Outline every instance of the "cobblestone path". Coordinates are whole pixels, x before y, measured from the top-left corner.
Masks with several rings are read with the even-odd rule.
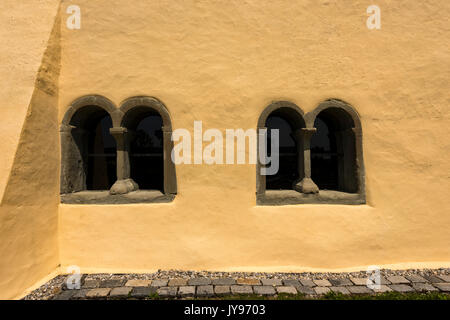
[[[251,295],[274,296],[281,294],[303,294],[312,298],[332,292],[339,293],[346,295],[371,294],[390,292],[408,293],[415,292],[440,292],[450,294],[450,269],[438,269],[434,270],[405,270],[401,271],[387,270],[381,270],[381,286],[377,289],[372,289],[367,286],[367,272],[341,273],[235,273],[211,272],[161,271],[151,274],[90,274],[81,276],[80,289],[71,290],[67,288],[65,275],[58,276],[23,298],[27,300],[44,299],[65,300],[88,299],[136,299],[169,298],[177,299],[198,297],[203,298],[237,295]]]

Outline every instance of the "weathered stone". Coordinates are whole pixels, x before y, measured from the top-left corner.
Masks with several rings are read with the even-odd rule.
[[[296,287],[295,287],[299,293],[305,294],[308,295],[313,295],[317,293],[312,289],[314,288],[303,286],[298,286]]]
[[[413,283],[426,283],[427,281],[426,279],[418,275],[409,275],[404,277],[408,278],[407,279]]]
[[[83,289],[79,290],[73,290],[77,292],[72,296],[72,299],[85,299],[87,292],[91,289]]]
[[[95,288],[97,289],[92,289],[87,292],[86,295],[87,298],[106,298],[109,294],[111,290],[110,288]]]
[[[234,285],[236,282],[236,280],[231,278],[216,278],[218,279],[213,279],[212,282],[213,285],[226,286]]]
[[[317,280],[313,280],[316,285],[320,287],[327,287],[332,286],[330,282],[328,280],[324,279],[319,279]]]
[[[387,285],[392,283],[384,277],[382,275],[380,278],[380,284],[383,285]]]
[[[391,282],[393,284],[408,284],[411,282],[404,277],[402,276],[391,276],[386,279]]]
[[[439,275],[438,277],[444,281],[445,282],[450,282],[450,275]]]
[[[261,283],[259,279],[244,278],[241,278],[237,279],[237,284],[242,285],[261,285]]]
[[[404,284],[392,284],[388,286],[393,290],[397,292],[404,293],[410,292],[414,292],[414,290],[411,286]]]
[[[260,295],[275,295],[276,292],[274,287],[273,286],[263,285],[261,286],[254,286],[253,289],[254,293]]]
[[[297,280],[289,279],[287,280],[283,280],[283,284],[286,286],[293,286],[295,287],[300,286],[300,282]]]
[[[217,285],[214,287],[214,291],[216,295],[229,295],[231,291],[230,288],[230,286],[226,285]]]
[[[157,293],[157,288],[155,287],[144,287],[140,286],[142,287],[133,287],[131,293],[131,297],[136,298],[146,298]]]
[[[155,280],[152,280],[151,284],[150,285],[150,286],[155,287],[163,287],[167,286],[168,282],[168,279],[159,279]]]
[[[177,278],[175,279],[170,279],[168,283],[168,286],[186,286],[187,284],[187,279]]]
[[[78,291],[82,291],[80,290],[66,290],[64,291],[63,291],[57,295],[53,297],[53,300],[70,300]]]
[[[366,286],[367,282],[367,278],[350,278],[351,281],[357,286]]]
[[[316,285],[312,280],[306,279],[300,279],[301,285],[309,287],[315,287]]]
[[[422,292],[427,292],[440,291],[432,285],[428,283],[416,283],[418,282],[412,284],[412,285],[415,291]]]
[[[346,287],[338,286],[333,286],[329,288],[331,289],[330,290],[336,293],[346,294],[350,294],[350,292]]]
[[[100,280],[94,279],[87,279],[86,281],[85,279],[83,286],[82,284],[82,288],[86,289],[90,289],[97,288],[100,286]]]
[[[279,279],[261,279],[261,282],[263,286],[280,286],[282,285],[282,281]]]
[[[434,283],[441,283],[442,281],[443,280],[434,275],[430,275],[432,276],[425,276],[423,277],[429,281],[429,282]]]
[[[211,279],[209,278],[203,277],[199,277],[201,278],[193,278],[188,280],[188,284],[191,285],[210,285],[211,283]]]
[[[112,289],[109,296],[112,298],[121,298],[128,297],[131,291],[132,291],[132,287],[117,287]]]
[[[276,289],[278,294],[297,294],[297,289],[295,287],[291,286],[277,286]]]
[[[214,294],[214,289],[212,285],[199,285],[201,286],[197,286],[196,295],[200,297],[211,296],[215,295]]]
[[[444,292],[450,292],[450,283],[434,283],[432,284],[440,290]]]
[[[244,285],[233,285],[232,284],[231,289],[232,294],[253,294],[253,291],[252,286]]]
[[[100,282],[100,288],[112,288],[119,287],[123,286],[125,281],[123,280],[105,280]]]
[[[180,286],[178,290],[178,296],[183,297],[191,297],[195,295],[195,291],[196,287],[194,286]]]
[[[371,289],[376,293],[381,293],[390,292],[393,290],[386,285],[380,285],[380,288],[378,289]]]
[[[313,290],[313,288],[306,286],[296,286],[297,291],[302,294],[307,295],[313,295],[317,293]]]
[[[329,292],[330,292],[330,288],[328,287],[323,287],[319,286],[312,289],[314,290],[316,294],[320,295],[325,294]]]
[[[126,282],[125,286],[134,287],[145,287],[150,286],[150,285],[152,281],[150,280],[130,280]]]
[[[369,294],[373,292],[373,291],[366,286],[348,286],[347,289],[351,292],[349,293],[356,294]]]
[[[353,284],[350,280],[345,278],[340,278],[342,279],[328,279],[328,280],[332,285],[332,286],[336,287],[349,286],[353,285]]]
[[[178,287],[161,287],[157,289],[157,294],[162,297],[176,297],[177,295]]]

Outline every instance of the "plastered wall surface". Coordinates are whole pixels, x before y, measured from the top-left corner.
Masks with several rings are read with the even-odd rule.
[[[448,39],[450,3],[446,1],[378,1],[382,17],[380,31],[366,28],[366,10],[372,1],[299,0],[295,1],[165,1],[63,1],[58,15],[58,1],[24,1],[19,4],[5,0],[0,4],[1,24],[0,35],[8,44],[0,49],[2,75],[7,86],[0,88],[3,139],[0,172],[0,191],[3,195],[0,217],[1,254],[0,267],[0,298],[13,298],[60,266],[79,265],[83,272],[120,272],[171,269],[266,271],[351,270],[375,264],[425,267],[450,266],[450,206],[447,199],[450,188],[450,121],[448,85],[450,78]],[[256,128],[259,115],[272,101],[287,100],[297,104],[306,114],[328,98],[343,99],[358,111],[362,123],[367,205],[297,205],[277,207],[256,206],[256,165],[177,165],[178,194],[173,203],[120,205],[59,205],[59,125],[72,100],[88,94],[104,95],[118,106],[127,98],[140,95],[154,96],[163,102],[170,111],[173,129],[185,128],[192,132],[194,120],[202,120],[204,129]],[[66,7],[72,4],[81,6],[81,30],[66,29]]]
[[[255,165],[177,165],[178,194],[173,204],[94,206],[60,205],[62,266],[76,264],[85,269],[144,270],[163,268],[202,269],[301,270],[307,268],[337,269],[374,264],[450,261],[450,207],[447,200],[450,184],[449,100],[448,85],[450,79],[448,42],[449,28],[447,21],[450,6],[447,1],[378,1],[382,14],[382,30],[369,30],[366,25],[368,1],[277,1],[137,1],[126,7],[119,1],[78,1],[83,17],[81,31],[62,30],[62,59],[60,120],[72,100],[87,94],[102,94],[118,105],[129,96],[150,95],[163,101],[171,114],[174,129],[186,128],[193,132],[193,120],[203,120],[203,128],[255,128],[260,112],[274,100],[290,100],[308,113],[327,98],[340,98],[354,106],[362,120],[368,204],[360,206],[302,205],[279,207],[256,207],[255,202]]]
[[[0,165],[0,194],[2,198],[0,208],[0,299],[10,299],[16,297],[22,293],[24,289],[32,285],[56,269],[59,263],[58,244],[58,185],[59,151],[57,114],[58,98],[58,81],[60,65],[60,26],[58,16],[58,1],[15,1],[3,0],[0,4],[0,37],[2,44],[0,51],[0,73],[4,84],[0,89],[1,148]]]

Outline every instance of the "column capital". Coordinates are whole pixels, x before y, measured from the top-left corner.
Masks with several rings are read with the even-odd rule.
[[[316,128],[301,128],[296,130],[295,130],[294,134],[299,138],[309,138],[318,131],[317,130]]]
[[[113,127],[109,129],[110,133],[110,134],[114,135],[118,135],[127,133],[128,132],[127,128],[123,127]]]

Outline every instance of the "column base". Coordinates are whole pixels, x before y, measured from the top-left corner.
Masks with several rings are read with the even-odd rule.
[[[298,192],[308,194],[314,194],[319,193],[319,189],[317,185],[315,184],[311,178],[303,178],[302,180],[294,184],[293,189]]]
[[[122,194],[126,194],[130,192],[138,190],[139,188],[138,184],[131,179],[124,179],[122,180],[117,180],[111,188],[110,190],[110,194],[113,195]]]

